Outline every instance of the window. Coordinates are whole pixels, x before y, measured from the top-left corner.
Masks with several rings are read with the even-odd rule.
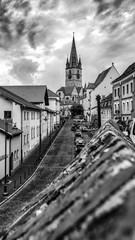
[[[125,95],[125,86],[123,86],[123,95]]]
[[[116,104],[114,104],[114,109],[116,112]]]
[[[114,95],[116,98],[117,94],[116,89],[114,89]]]
[[[24,146],[26,143],[26,135],[24,135]]]
[[[29,134],[27,134],[27,143],[29,143]]]
[[[24,120],[26,120],[26,112],[24,110]]]
[[[120,96],[120,88],[118,88],[118,96]]]
[[[119,102],[117,106],[118,110],[119,110]]]
[[[11,119],[11,111],[4,111],[4,119]]]
[[[123,111],[125,111],[125,102],[123,102]]]
[[[126,86],[127,90],[127,95],[129,92],[129,85],[127,84]]]
[[[127,111],[129,111],[129,102],[127,102]]]
[[[29,120],[29,112],[27,112],[27,120]]]
[[[133,100],[131,100],[131,112],[133,109]]]
[[[131,92],[133,92],[133,83],[131,81],[130,85],[131,89]]]
[[[31,112],[31,121],[33,118],[33,112]]]
[[[31,129],[31,139],[33,139],[33,126]]]

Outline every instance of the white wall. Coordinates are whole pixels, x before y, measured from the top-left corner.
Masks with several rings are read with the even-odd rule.
[[[2,179],[5,175],[5,136],[1,131],[0,133],[0,179]],[[7,140],[7,160],[6,158],[7,164],[7,174],[9,174],[9,140]]]
[[[20,165],[21,161],[21,135],[17,135],[19,136],[14,136],[11,140],[11,153],[13,153],[13,170]]]
[[[0,118],[3,119],[4,119],[4,111],[11,111],[13,114],[13,102],[8,100],[7,100],[1,96],[0,97]],[[12,115],[11,113],[11,117],[12,119]]]
[[[97,106],[96,96],[99,94],[102,98],[102,96],[106,96],[110,94],[111,92],[112,94],[112,87],[111,82],[118,77],[119,77],[119,75],[114,66],[113,65],[103,81],[92,91],[91,96],[91,108],[95,107],[96,106]]]

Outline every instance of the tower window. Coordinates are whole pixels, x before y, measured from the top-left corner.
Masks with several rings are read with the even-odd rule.
[[[79,70],[77,70],[77,79],[81,78],[80,77]]]

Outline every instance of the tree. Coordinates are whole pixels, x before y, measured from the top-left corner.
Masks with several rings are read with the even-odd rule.
[[[77,115],[83,115],[84,114],[84,110],[82,105],[78,104],[73,104],[70,109],[70,110],[72,117],[76,116]]]

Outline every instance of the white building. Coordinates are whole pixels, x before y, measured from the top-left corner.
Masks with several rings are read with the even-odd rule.
[[[49,88],[48,90],[49,106],[48,106],[50,110],[54,111],[54,125],[60,124],[60,100],[58,95],[50,90]]]
[[[39,107],[48,111],[49,112],[48,117],[46,111],[42,111],[42,125],[41,123],[42,138],[46,136],[47,134],[47,126],[49,126],[49,121],[50,123],[49,116],[51,116],[53,126],[50,127],[54,129],[54,124],[56,124],[56,118],[57,120],[57,124],[60,124],[60,107],[59,96],[58,96],[50,90],[47,89],[46,85],[20,85],[18,86],[5,86],[3,87],[11,91],[17,95],[20,96],[25,99],[29,102]],[[47,109],[46,107],[47,105]]]
[[[90,114],[91,114],[90,118],[92,121],[93,116],[96,116],[97,114],[97,103],[96,96],[99,95],[101,96],[101,100],[103,98],[111,93],[112,93],[112,87],[111,82],[118,77],[119,77],[119,74],[113,63],[112,62],[112,66],[105,70],[101,73],[98,76],[95,82],[94,83],[94,87],[90,92]]]
[[[1,141],[0,148],[0,167],[1,171],[0,180],[3,176],[4,159],[3,157],[4,153],[3,149],[7,148],[7,174],[10,175],[11,171],[18,167],[20,163],[22,163],[31,151],[40,141],[41,118],[41,113],[42,109],[41,108],[30,103],[17,95],[16,95],[4,88],[0,86],[0,118],[1,122],[0,129],[0,143]],[[7,136],[7,145],[3,140],[5,137],[5,133]],[[5,120],[8,123],[5,126]]]
[[[125,121],[133,117],[135,117],[135,63],[132,63],[123,73],[122,75],[117,78],[113,81],[112,80],[113,94],[113,118],[116,119],[120,117],[123,121]]]

